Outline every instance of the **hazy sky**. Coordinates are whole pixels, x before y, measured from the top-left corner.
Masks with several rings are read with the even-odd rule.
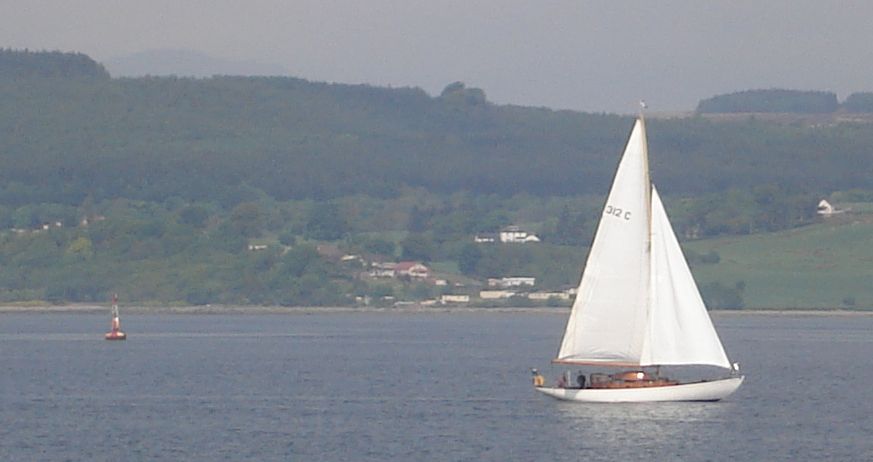
[[[486,91],[489,101],[587,111],[634,112],[638,99],[646,99],[652,111],[693,110],[698,100],[716,94],[754,88],[784,88],[835,91],[841,99],[853,91],[873,91],[873,1],[815,1],[797,0],[715,1],[423,0],[138,0],[0,0],[0,47],[80,51],[99,61],[152,49],[182,49],[199,51],[220,58],[278,64],[292,75],[312,80],[397,86],[417,86],[437,95],[447,83],[459,80]]]

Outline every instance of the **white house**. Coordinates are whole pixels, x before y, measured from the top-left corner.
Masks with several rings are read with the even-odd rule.
[[[525,243],[540,242],[540,239],[536,235],[520,229],[518,226],[508,226],[500,231],[499,236],[500,243]]]
[[[470,295],[459,295],[445,294],[440,297],[440,303],[444,304],[463,303],[470,303]]]
[[[392,262],[373,262],[369,273],[371,277],[378,278],[394,278],[396,273],[395,272],[396,263]]]
[[[528,299],[532,300],[536,300],[545,301],[553,298],[563,300],[569,300],[570,296],[565,292],[532,292],[528,294]]]
[[[838,209],[831,205],[828,201],[823,199],[819,203],[817,209],[817,214],[824,216],[828,216],[845,212],[847,210]]]
[[[534,286],[536,282],[536,277],[504,277],[502,278],[488,278],[488,287],[499,287],[504,288],[528,286]]]
[[[479,294],[480,298],[484,300],[506,299],[510,298],[516,294],[514,291],[502,290],[481,290]]]
[[[395,274],[398,277],[403,276],[407,276],[414,279],[427,279],[430,275],[430,269],[426,266],[418,262],[408,261],[397,262],[394,268]]]

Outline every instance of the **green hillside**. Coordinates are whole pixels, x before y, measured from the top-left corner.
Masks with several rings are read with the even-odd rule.
[[[821,223],[791,230],[738,237],[725,237],[688,243],[685,247],[699,253],[715,251],[721,258],[717,264],[695,266],[693,271],[701,286],[718,281],[725,285],[732,285],[739,281],[745,282],[743,297],[746,308],[814,308],[873,309],[873,215],[846,215],[825,220]]]
[[[492,104],[484,90],[450,82],[439,96],[417,89],[319,83],[291,77],[112,78],[100,64],[82,54],[0,50],[0,301],[45,300],[57,303],[102,301],[117,290],[125,300],[199,304],[351,305],[368,298],[403,301],[421,300],[449,292],[474,292],[491,278],[525,276],[537,278],[535,290],[554,291],[576,283],[633,117]],[[731,115],[728,119],[650,117],[648,126],[652,173],[678,235],[698,251],[693,260],[705,296],[712,307],[784,307],[873,306],[873,297],[864,292],[862,241],[869,225],[860,223],[854,235],[801,239],[824,226],[813,224],[816,204],[823,197],[845,203],[873,202],[873,124],[863,118],[821,120],[812,123]],[[420,260],[436,269],[440,281],[383,280],[369,273],[375,263]],[[479,245],[473,238],[515,225],[537,234],[542,242],[534,245]]]

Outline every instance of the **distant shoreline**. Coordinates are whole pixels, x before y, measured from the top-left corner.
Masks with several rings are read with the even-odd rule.
[[[565,315],[569,313],[569,308],[563,307],[492,307],[435,306],[371,307],[303,307],[210,305],[196,306],[125,306],[121,305],[122,314],[164,314],[197,315],[243,314],[248,315],[283,314],[422,314],[481,313],[552,314]],[[716,316],[739,316],[752,315],[775,316],[873,316],[873,311],[828,310],[820,309],[750,309],[748,310],[714,310],[709,312]],[[13,305],[0,305],[0,314],[23,313],[47,314],[54,313],[79,314],[102,313],[108,312],[109,305],[80,304],[60,305]]]

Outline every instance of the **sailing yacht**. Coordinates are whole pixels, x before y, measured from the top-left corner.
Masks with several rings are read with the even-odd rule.
[[[555,387],[537,386],[536,390],[557,399],[592,402],[717,401],[733,393],[744,382],[736,364],[730,362],[712,323],[657,192],[650,180],[645,122],[642,113],[635,123],[616,173],[588,258],[557,356],[553,363],[572,366],[589,366],[620,369],[617,373],[595,373],[580,378],[573,389],[568,383]],[[661,366],[708,365],[726,370],[722,377],[685,383],[661,376]]]

